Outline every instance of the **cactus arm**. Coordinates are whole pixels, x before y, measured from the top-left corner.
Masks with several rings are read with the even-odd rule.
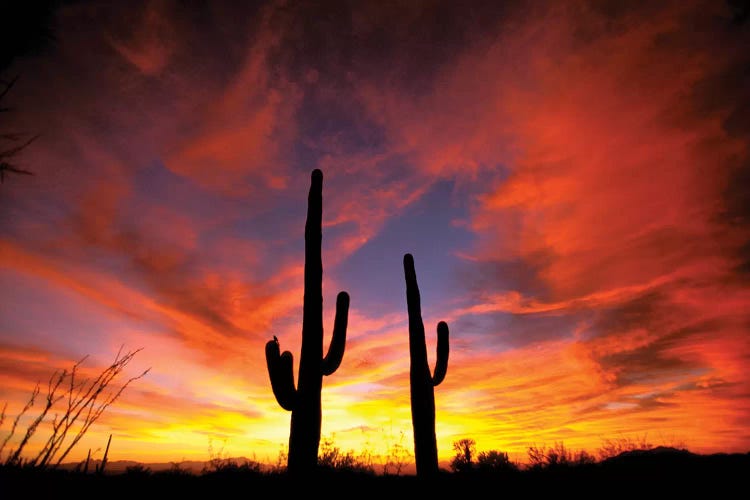
[[[268,370],[273,392],[280,406],[287,411],[292,411],[295,406],[295,402],[297,393],[294,385],[293,366],[293,356],[288,350],[281,354],[278,340],[274,336],[274,339],[268,342],[265,350]]]
[[[348,322],[349,296],[346,292],[340,292],[337,297],[336,310],[333,333],[327,354],[323,360],[322,365],[322,374],[328,376],[335,372],[339,367],[344,355],[346,338],[346,333]]]
[[[447,372],[449,353],[449,331],[447,323],[440,321],[437,326],[437,359],[434,372],[432,379],[433,386],[438,386],[444,379]]]

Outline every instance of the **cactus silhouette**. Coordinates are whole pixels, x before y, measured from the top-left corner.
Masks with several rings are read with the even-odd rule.
[[[417,476],[427,477],[436,475],[439,471],[435,428],[435,412],[434,387],[440,384],[446,375],[449,355],[449,334],[448,325],[442,321],[437,324],[437,357],[434,374],[430,374],[428,362],[424,327],[421,315],[420,297],[412,254],[405,254],[404,264],[409,326],[411,406]]]
[[[276,336],[266,344],[265,350],[268,370],[273,392],[281,407],[292,412],[287,468],[289,474],[303,474],[315,471],[321,431],[321,400],[322,376],[334,373],[340,365],[344,354],[348,319],[349,297],[346,292],[340,292],[337,297],[336,312],[332,336],[327,356],[323,357],[322,263],[321,252],[322,230],[322,189],[323,173],[316,168],[311,175],[311,185],[308,198],[308,209],[305,232],[304,296],[301,352],[299,366],[298,385],[295,390],[293,370],[293,355],[288,351],[281,352]]]

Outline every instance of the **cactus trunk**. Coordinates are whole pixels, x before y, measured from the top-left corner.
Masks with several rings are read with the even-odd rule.
[[[449,348],[447,323],[441,322],[437,326],[438,334],[437,358],[434,375],[431,375],[428,363],[425,334],[421,313],[421,304],[413,257],[407,253],[404,258],[404,265],[409,323],[411,406],[417,476],[428,477],[438,474],[438,457],[435,428],[435,412],[434,387],[441,383],[447,371]]]
[[[288,468],[292,471],[305,468],[309,464],[316,464],[321,428],[321,402],[322,374],[320,365],[323,354],[322,279],[322,258],[321,254],[322,236],[322,175],[313,175],[308,201],[308,210],[305,231],[304,297],[301,352],[299,370],[297,407],[292,411]]]
[[[345,291],[338,294],[334,328],[328,354],[323,359],[322,260],[321,254],[322,232],[322,173],[317,169],[312,172],[305,233],[304,297],[301,352],[299,366],[298,387],[294,389],[293,364],[292,354],[287,351],[280,355],[276,337],[266,345],[267,364],[274,394],[282,408],[292,411],[287,470],[291,474],[303,474],[315,471],[321,430],[321,400],[322,376],[334,373],[340,364],[344,352],[348,314],[349,298]]]

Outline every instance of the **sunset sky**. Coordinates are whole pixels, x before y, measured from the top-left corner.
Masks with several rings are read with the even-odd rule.
[[[119,348],[142,349],[127,367],[126,377],[151,368],[102,416],[70,457],[78,460],[113,436],[109,458],[153,461],[206,460],[212,450],[274,463],[288,442],[290,416],[271,394],[263,346],[273,335],[300,360],[306,202],[312,168],[323,170],[324,350],[328,347],[338,291],[352,296],[346,350],[339,370],[322,381],[322,434],[342,448],[383,454],[399,441],[413,452],[409,396],[408,331],[402,257],[414,254],[430,363],[434,367],[437,321],[449,322],[451,351],[446,379],[435,391],[437,441],[441,461],[453,457],[452,442],[473,437],[479,450],[499,449],[522,461],[528,446],[564,442],[567,447],[595,452],[605,439],[646,437],[653,445],[681,445],[699,453],[750,452],[750,19],[732,2],[452,2],[448,1],[165,2],[62,2],[51,23],[55,38],[39,50],[15,58],[0,78],[20,77],[1,103],[14,109],[0,115],[0,131],[40,135],[14,161],[35,176],[7,175],[0,187],[0,403],[7,401],[10,419],[22,408],[35,384],[89,354],[85,367],[94,374],[112,361]]]

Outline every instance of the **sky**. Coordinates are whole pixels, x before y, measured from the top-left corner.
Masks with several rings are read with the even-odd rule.
[[[451,460],[453,441],[471,437],[481,450],[501,450],[522,461],[529,446],[558,443],[595,453],[607,439],[640,439],[701,453],[750,452],[750,20],[738,2],[450,2],[444,1],[196,2],[160,1],[61,2],[50,23],[54,38],[42,48],[15,58],[0,76],[19,79],[3,101],[0,131],[39,135],[13,161],[35,175],[7,175],[0,189],[0,402],[7,402],[5,432],[35,386],[88,354],[84,365],[93,375],[111,362],[119,349],[140,349],[119,381],[148,369],[100,418],[69,457],[79,461],[91,447],[99,458],[111,433],[110,460],[172,461],[205,460],[218,453],[275,462],[287,446],[290,416],[272,396],[263,347],[273,336],[300,361],[306,195],[313,168],[323,171],[323,252],[324,350],[329,342],[338,291],[351,294],[346,350],[340,368],[322,381],[322,436],[344,449],[384,456],[398,444],[413,452],[409,394],[408,325],[402,255],[413,253],[420,287],[429,363],[434,368],[437,321],[450,326],[450,357],[446,379],[435,390],[437,444],[441,460]]]

